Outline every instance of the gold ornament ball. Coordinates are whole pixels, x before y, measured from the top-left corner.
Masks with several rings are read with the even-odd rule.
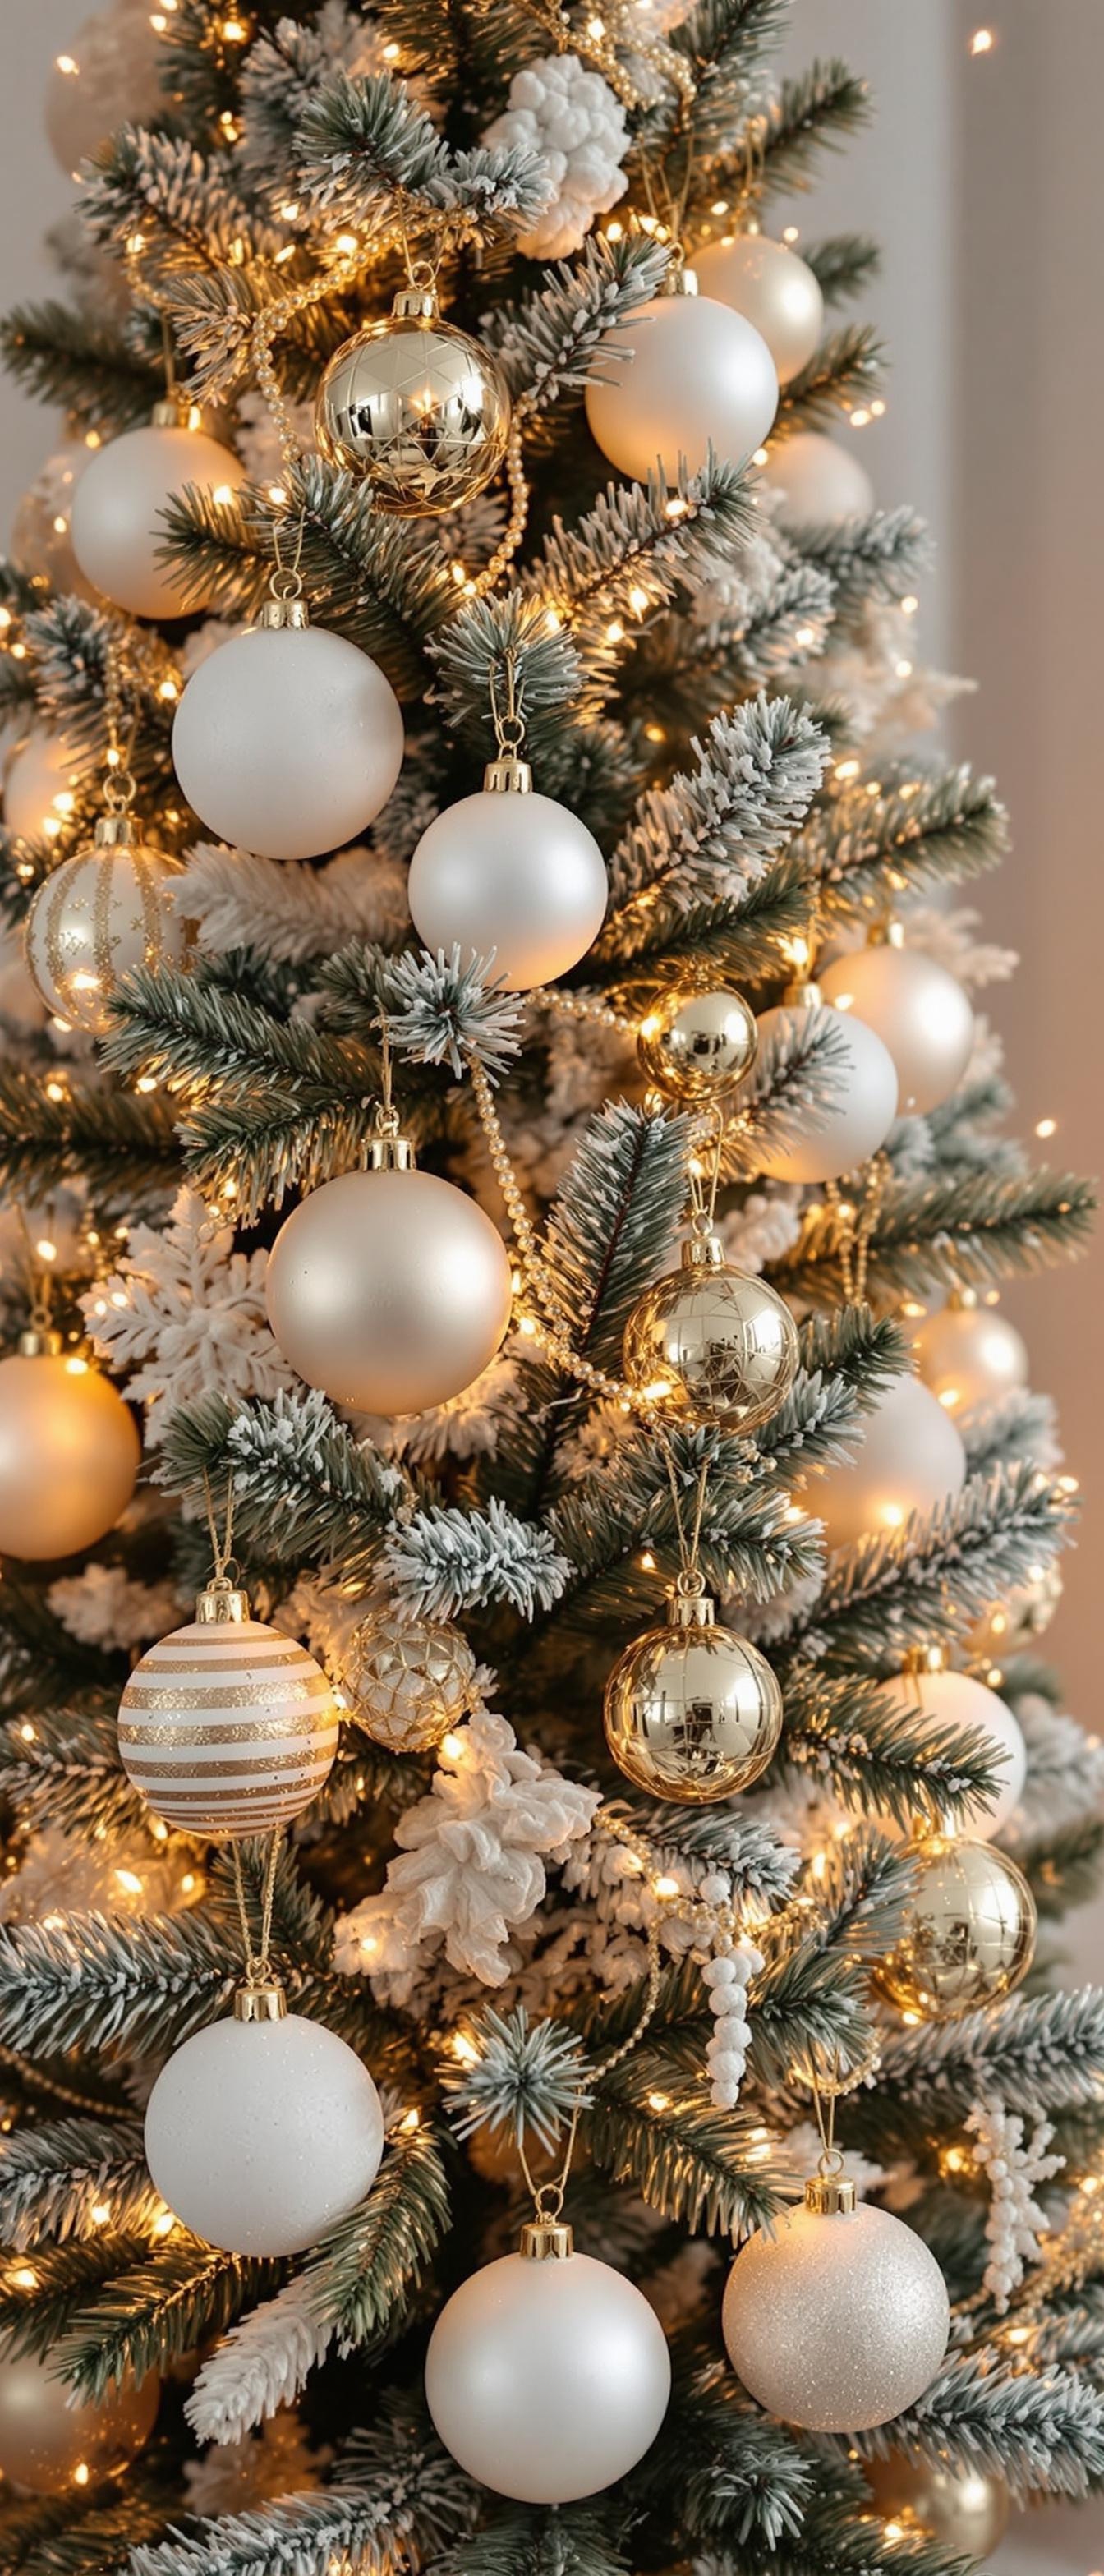
[[[906,2532],[921,2533],[970,2560],[983,2563],[999,2545],[1009,2525],[1010,2506],[1007,2488],[999,2477],[974,2469],[912,2461],[903,2453],[893,2453],[885,2460],[866,2462],[864,2472],[879,2514],[887,2521],[900,2520]]]
[[[397,1753],[416,1753],[435,1747],[470,1707],[476,1660],[462,1633],[449,1623],[405,1615],[392,1607],[374,1615],[356,1632],[343,1664],[355,1721],[372,1740]]]
[[[757,1021],[748,1004],[738,992],[722,989],[674,996],[648,1014],[638,1032],[638,1055],[644,1072],[665,1097],[687,1104],[721,1099],[741,1081],[754,1063],[758,1041]]]
[[[1029,1969],[1034,1953],[1037,1917],[1031,1892],[1018,1866],[994,1845],[962,1837],[935,1837],[918,1847],[919,1875],[904,1914],[898,1939],[877,1973],[880,1987],[902,2010],[924,2021],[946,2021],[1001,2000],[1017,1987]]]
[[[366,326],[338,349],[327,365],[317,396],[315,422],[317,444],[325,458],[370,481],[378,507],[404,518],[440,514],[457,508],[485,489],[504,459],[510,428],[510,400],[506,382],[495,360],[469,336],[439,317],[432,296],[399,295],[394,312]]]
[[[91,1034],[102,1037],[111,1025],[110,1001],[122,977],[137,967],[180,963],[187,948],[187,929],[174,904],[174,881],[184,873],[176,860],[141,841],[128,817],[107,816],[97,824],[94,842],[57,867],[39,886],[30,908],[25,931],[26,963],[39,996],[51,1014]]]
[[[793,1384],[800,1356],[797,1329],[784,1300],[762,1279],[725,1265],[719,1239],[711,1236],[684,1244],[681,1269],[660,1279],[646,1291],[630,1314],[624,1337],[624,1373],[634,1386],[649,1388],[696,1415],[735,1431],[748,1432],[777,1412]]]
[[[66,1557],[99,1541],[114,1525],[132,1497],[142,1452],[132,1413],[109,1380],[84,1359],[47,1347],[20,1351],[0,1361],[0,1552],[28,1562]]]
[[[0,2472],[15,2485],[36,2495],[59,2495],[120,2474],[148,2439],[157,2415],[160,2391],[157,2376],[151,2373],[136,2387],[131,2379],[110,2389],[99,2403],[69,2403],[73,2391],[38,2359],[24,2355],[0,2360]]]
[[[707,1594],[675,1590],[668,1596],[669,1624],[646,1632],[623,1652],[607,1678],[603,1722],[611,1755],[626,1777],[652,1798],[687,1804],[709,1804],[742,1792],[758,1779],[772,1758],[782,1729],[782,1694],[771,1667],[751,1643],[715,1621],[714,1605]]]

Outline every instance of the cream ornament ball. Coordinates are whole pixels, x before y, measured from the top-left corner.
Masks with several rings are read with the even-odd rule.
[[[49,1013],[92,1035],[102,1036],[111,1026],[110,1002],[122,977],[137,967],[181,963],[188,944],[188,927],[174,904],[174,882],[184,873],[178,861],[140,840],[138,828],[129,816],[108,815],[97,821],[93,843],[54,869],[36,891],[25,925],[25,960],[38,993]]]
[[[852,2183],[817,2179],[807,2184],[805,2204],[775,2220],[773,2236],[758,2230],[733,2264],[724,2298],[723,2333],[730,2360],[745,2388],[768,2413],[809,2431],[850,2433],[884,2424],[917,2402],[934,2379],[945,2357],[950,2325],[949,2297],[941,2270],[920,2236],[890,2213],[866,2202],[856,2205]]]
[[[157,405],[151,424],[122,433],[93,454],[74,491],[71,518],[71,544],[81,572],[100,594],[132,616],[167,621],[209,606],[213,592],[191,589],[185,602],[178,572],[158,558],[167,534],[162,514],[173,497],[192,484],[213,500],[230,499],[245,477],[245,468],[231,450],[200,427],[195,408],[170,402]]]
[[[119,1715],[119,1752],[128,1777],[158,1817],[179,1830],[207,1838],[250,1836],[283,1826],[313,1800],[330,1773],[338,1743],[339,1715],[332,1689],[322,1669],[295,1639],[250,1617],[246,1594],[218,1576],[197,1598],[195,1620],[158,1641],[137,1663],[123,1691]]]
[[[404,746],[403,718],[391,686],[376,664],[347,639],[309,622],[300,601],[266,603],[258,626],[243,629],[204,660],[189,679],[174,717],[172,756],[182,790],[205,826],[226,843],[272,859],[298,861],[352,843],[385,806],[399,776]]]
[[[975,1731],[988,1738],[998,1758],[999,1785],[991,1798],[976,1801],[964,1814],[962,1830],[974,1839],[986,1841],[1001,1832],[1018,1806],[1025,1784],[1027,1761],[1024,1737],[1014,1714],[997,1692],[968,1674],[936,1666],[883,1683],[878,1694],[884,1706],[911,1720],[920,1712],[935,1726]]]
[[[160,2392],[158,2377],[151,2372],[137,2387],[131,2379],[109,2387],[101,2401],[72,2403],[73,2389],[52,2373],[46,2361],[24,2354],[0,2358],[0,2474],[15,2486],[38,2496],[78,2495],[96,2482],[120,2475],[147,2440],[157,2416]]]
[[[19,571],[36,580],[48,582],[51,588],[97,603],[98,595],[83,578],[71,547],[71,515],[74,490],[94,451],[81,439],[65,441],[44,463],[21,498],[13,516],[9,546],[10,559]]]
[[[779,496],[779,522],[785,530],[806,526],[831,526],[871,516],[876,506],[874,486],[862,461],[851,451],[823,433],[798,432],[784,440],[769,456],[761,476],[767,489]]]
[[[777,409],[778,381],[770,351],[759,333],[742,316],[693,291],[675,291],[641,305],[600,342],[585,397],[588,424],[598,446],[619,473],[644,482],[660,460],[669,483],[675,480],[681,457],[692,474],[704,468],[710,445],[722,460],[739,467],[767,438]],[[689,290],[692,272],[686,272],[681,285]]]
[[[810,1482],[805,1499],[808,1512],[825,1523],[826,1542],[830,1549],[851,1545],[866,1535],[885,1536],[898,1532],[913,1512],[928,1513],[959,1493],[966,1479],[966,1455],[958,1429],[935,1397],[914,1377],[900,1376],[864,1417],[861,1445],[853,1462],[830,1467],[824,1476]]]
[[[922,1379],[949,1412],[956,1413],[995,1401],[1027,1384],[1029,1362],[1027,1348],[1022,1336],[1004,1315],[980,1301],[974,1291],[956,1291],[943,1310],[927,1318],[918,1330],[912,1345]]]
[[[505,756],[487,766],[482,790],[445,809],[429,825],[415,848],[409,872],[408,901],[417,934],[430,951],[460,949],[462,963],[493,956],[493,974],[509,991],[522,992],[560,977],[586,954],[602,924],[608,897],[608,879],[600,848],[585,825],[564,804],[533,791],[529,764]]]
[[[6,767],[3,786],[4,822],[9,831],[23,841],[53,840],[73,810],[78,795],[90,776],[89,754],[63,736],[36,727],[14,750]]]
[[[743,315],[763,337],[774,362],[780,384],[785,385],[807,365],[820,342],[824,321],[824,298],[814,271],[787,245],[757,232],[700,245],[692,255],[701,293]]]
[[[820,976],[823,998],[876,1032],[892,1057],[897,1072],[900,1111],[924,1115],[938,1107],[957,1089],[967,1069],[974,1041],[974,1014],[966,992],[944,966],[918,949],[905,947],[892,938],[838,958]]]
[[[793,1183],[818,1184],[837,1179],[867,1162],[882,1147],[897,1114],[898,1088],[895,1063],[881,1038],[861,1021],[840,1013],[835,1016],[836,1050],[830,1073],[831,1095],[809,1120],[803,1132],[784,1144],[759,1150],[759,1169],[769,1177]],[[760,1045],[781,1045],[798,1036],[805,1011],[822,1008],[819,988],[807,987],[807,997],[797,1003],[781,1004],[763,1014],[758,1023]]]
[[[133,1415],[109,1379],[78,1354],[63,1355],[59,1335],[35,1329],[21,1335],[19,1351],[0,1361],[0,1552],[31,1563],[69,1556],[96,1543],[113,1527],[132,1498],[142,1451]]]

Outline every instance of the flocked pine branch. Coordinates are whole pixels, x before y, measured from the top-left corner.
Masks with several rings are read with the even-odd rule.
[[[520,305],[503,307],[486,318],[485,335],[503,368],[515,401],[523,398],[527,412],[535,414],[556,403],[564,392],[582,387],[604,336],[655,294],[666,272],[669,253],[647,233],[630,233],[613,243],[604,235],[590,235],[574,264],[557,263],[547,272],[541,289]]]
[[[83,181],[80,203],[82,219],[94,239],[117,250],[138,234],[153,275],[178,264],[220,268],[246,255],[272,258],[282,245],[282,233],[273,225],[258,221],[235,188],[232,162],[220,153],[205,158],[187,139],[124,123],[103,147]]]
[[[793,1644],[835,1669],[858,1666],[872,1671],[916,1643],[951,1642],[995,1600],[1027,1579],[1030,1566],[1048,1563],[1065,1540],[1071,1504],[1059,1487],[1026,1463],[968,1482],[960,1493],[926,1517],[914,1513],[899,1532],[867,1539],[840,1553],[830,1568],[819,1599],[794,1627]]]
[[[809,719],[786,699],[761,698],[714,720],[703,744],[694,744],[695,765],[665,789],[647,791],[632,825],[612,857],[610,909],[594,954],[627,957],[658,935],[656,916],[676,919],[712,897],[735,899],[757,879],[766,864],[800,824],[819,785],[827,755],[826,741]]]
[[[1088,1239],[1096,1197],[1088,1182],[1042,1168],[1023,1176],[979,1171],[892,1181],[887,1188],[874,1226],[868,1273],[872,1295],[885,1300],[943,1292],[956,1285],[984,1288],[1016,1276],[1029,1275],[1073,1254]],[[843,1282],[838,1215],[829,1208],[808,1209],[798,1243],[770,1268],[789,1293],[827,1304],[839,1301]]]
[[[36,399],[55,408],[62,407],[80,431],[114,434],[145,422],[163,390],[163,370],[130,343],[130,339],[110,320],[74,310],[53,299],[13,309],[0,326],[0,350],[9,373]]]
[[[871,237],[845,232],[811,244],[802,243],[800,255],[816,276],[829,309],[857,295],[878,276],[881,262],[880,246]]]
[[[782,84],[777,97],[768,108],[764,133],[755,137],[756,152],[761,154],[763,186],[772,194],[806,188],[810,184],[818,156],[825,150],[840,150],[845,139],[869,118],[872,102],[868,83],[854,75],[840,59],[813,62],[805,73]]]
[[[885,904],[930,886],[956,884],[997,864],[1007,850],[1007,819],[990,780],[976,778],[964,767],[930,777],[906,776],[877,797],[866,794],[866,783],[837,792],[818,806],[803,837],[803,848],[821,886],[821,901],[827,915],[861,920],[871,900]]]

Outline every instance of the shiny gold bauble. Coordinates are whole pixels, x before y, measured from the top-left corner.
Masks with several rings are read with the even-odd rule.
[[[141,841],[130,817],[106,816],[96,824],[94,842],[58,866],[39,886],[27,917],[25,933],[26,964],[41,999],[51,1014],[93,1035],[103,1035],[111,1025],[110,1004],[121,978],[136,967],[180,963],[187,946],[186,925],[175,909],[173,881],[183,874],[179,862]]]
[[[372,1740],[397,1753],[417,1753],[435,1746],[463,1717],[471,1703],[476,1660],[464,1636],[450,1623],[419,1618],[389,1607],[368,1618],[354,1636],[342,1662],[355,1721]]]
[[[133,1416],[109,1379],[86,1360],[50,1347],[52,1337],[27,1335],[19,1352],[0,1361],[0,1552],[30,1562],[65,1557],[96,1542],[112,1528],[131,1498],[142,1454]]]
[[[887,2521],[900,2521],[903,2534],[923,2534],[972,2561],[983,2562],[995,2551],[1007,2530],[1010,2513],[1008,2490],[1000,2478],[976,2469],[914,2462],[903,2453],[892,2453],[887,2459],[865,2463],[864,2472],[879,2514]]]
[[[132,2381],[110,2388],[100,2402],[71,2404],[72,2390],[40,2360],[23,2355],[0,2360],[0,2472],[13,2484],[36,2495],[78,2494],[97,2481],[120,2474],[149,2437],[158,2411],[160,2382],[150,2373],[137,2388]]]
[[[798,1331],[783,1299],[762,1279],[725,1265],[720,1240],[712,1235],[684,1244],[681,1269],[658,1280],[631,1311],[624,1335],[624,1369],[630,1382],[731,1430],[748,1432],[777,1412],[793,1384],[799,1357]]]
[[[1005,1998],[1021,1981],[1033,1961],[1037,1916],[1031,1892],[1018,1866],[994,1845],[961,1837],[936,1837],[917,1847],[920,1874],[905,1910],[898,1939],[877,1973],[882,1990],[905,2012],[923,2021],[946,2021]]]
[[[466,334],[440,318],[433,295],[414,291],[398,295],[392,314],[366,326],[338,349],[326,367],[316,401],[315,427],[318,446],[325,458],[370,481],[378,506],[398,516],[434,515],[453,510],[483,490],[503,462],[510,428],[510,398],[505,379],[495,360]]]
[[[746,1790],[767,1769],[780,1737],[783,1709],[781,1690],[771,1667],[751,1643],[715,1621],[714,1603],[704,1592],[675,1588],[668,1596],[668,1625],[647,1631],[621,1654],[607,1681],[604,1706],[605,1733],[613,1760],[634,1785],[654,1798],[688,1804],[709,1804]]]
[[[686,1104],[720,1099],[741,1081],[754,1063],[758,1042],[757,1019],[739,992],[719,989],[673,996],[646,1015],[638,1034],[638,1055],[645,1074],[666,1097]]]

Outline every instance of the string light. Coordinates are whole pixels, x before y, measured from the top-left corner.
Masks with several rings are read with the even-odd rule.
[[[994,29],[983,26],[974,30],[969,38],[968,49],[970,56],[974,58],[984,57],[994,50],[996,39]]]

